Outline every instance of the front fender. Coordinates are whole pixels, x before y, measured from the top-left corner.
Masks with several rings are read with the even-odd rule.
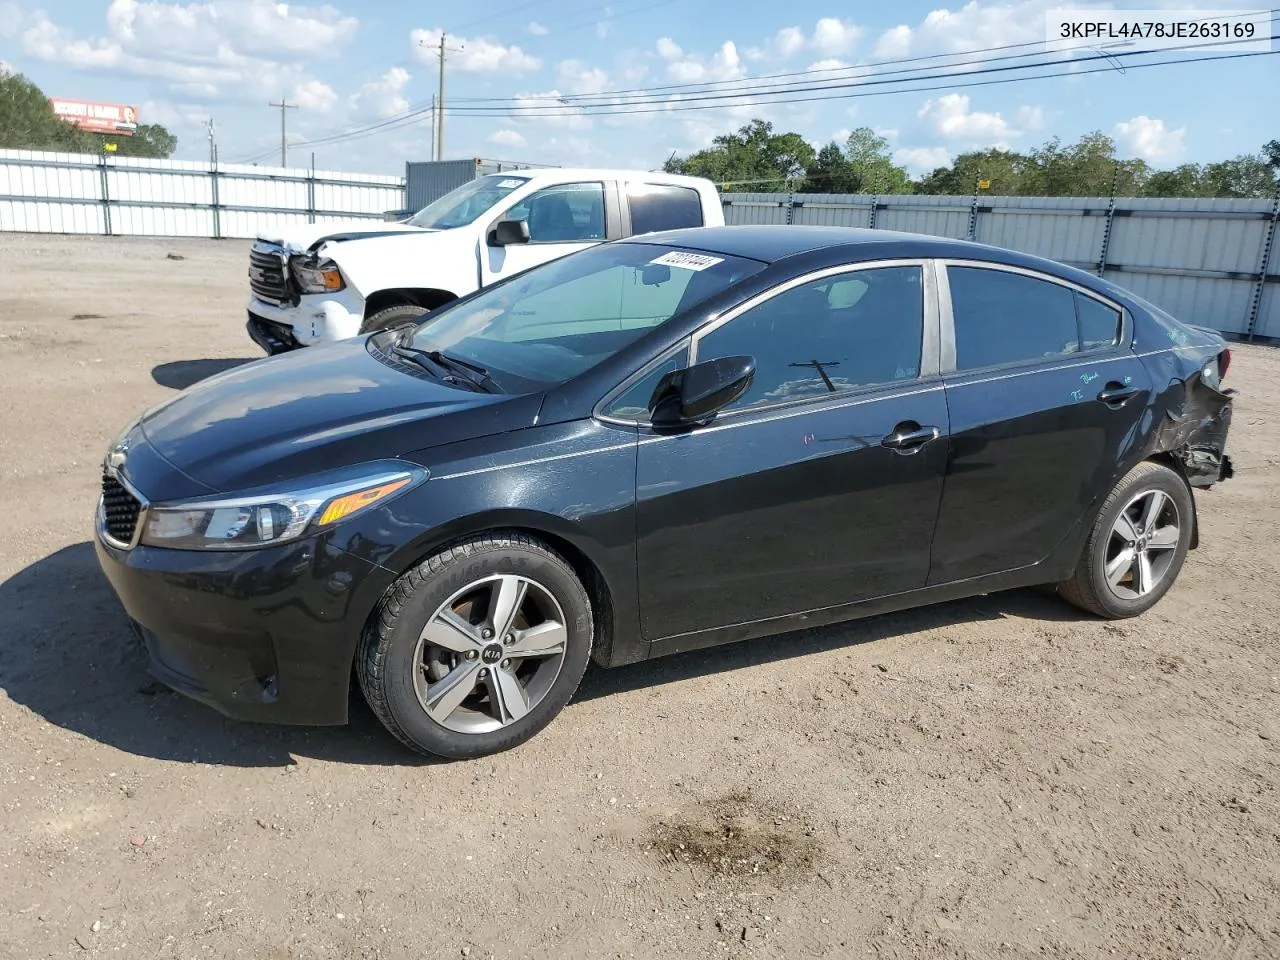
[[[322,247],[319,253],[338,265],[346,282],[366,300],[376,293],[387,290],[433,288],[451,291],[461,297],[476,290],[477,265],[475,239],[467,227],[453,230],[425,233],[405,233],[333,242]]]

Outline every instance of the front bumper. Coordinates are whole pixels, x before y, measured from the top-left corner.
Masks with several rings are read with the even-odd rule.
[[[325,343],[357,336],[363,323],[365,299],[348,287],[333,294],[300,296],[298,305],[274,303],[254,296],[250,298],[247,309],[250,326],[250,336],[269,353],[274,352],[254,333],[253,326],[273,328],[277,339],[285,343],[291,343],[286,349]],[[288,337],[281,336],[279,328],[285,328],[289,333]]]
[[[367,618],[395,577],[390,571],[316,538],[258,550],[208,552],[139,547],[122,551],[97,536],[96,549],[101,568],[144,641],[152,676],[174,689],[235,719],[290,724],[321,725],[346,723],[353,656]]]

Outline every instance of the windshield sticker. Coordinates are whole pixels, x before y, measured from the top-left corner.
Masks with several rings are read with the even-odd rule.
[[[512,189],[520,186],[524,181],[517,179],[507,179],[499,182],[498,187],[504,189]]]
[[[670,252],[649,262],[654,265],[662,265],[695,271],[701,271],[723,262],[723,258],[683,252]]]

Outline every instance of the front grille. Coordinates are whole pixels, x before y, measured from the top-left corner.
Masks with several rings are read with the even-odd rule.
[[[249,273],[251,290],[255,296],[268,301],[283,303],[290,300],[290,292],[283,259],[278,254],[255,248],[250,251]]]
[[[102,497],[105,528],[110,537],[120,543],[132,544],[142,505],[116,478],[108,474],[104,474],[102,482]]]

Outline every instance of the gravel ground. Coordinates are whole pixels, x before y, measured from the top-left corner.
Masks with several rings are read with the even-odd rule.
[[[925,957],[1025,958],[1174,957],[1251,960],[1280,956],[1280,595],[1276,553],[1280,451],[1280,351],[1240,345],[1227,384],[1240,390],[1230,450],[1239,470],[1234,480],[1199,496],[1203,539],[1168,598],[1139,620],[1104,624],[1034,591],[1008,593],[608,671],[591,671],[576,702],[530,745],[477,763],[429,764],[403,752],[359,705],[348,728],[304,730],[237,724],[151,684],[89,544],[100,456],[133,414],[206,374],[260,354],[243,332],[246,243],[3,236],[0,294],[0,471],[7,519],[0,562],[0,955],[17,958],[103,956],[170,958]]]

